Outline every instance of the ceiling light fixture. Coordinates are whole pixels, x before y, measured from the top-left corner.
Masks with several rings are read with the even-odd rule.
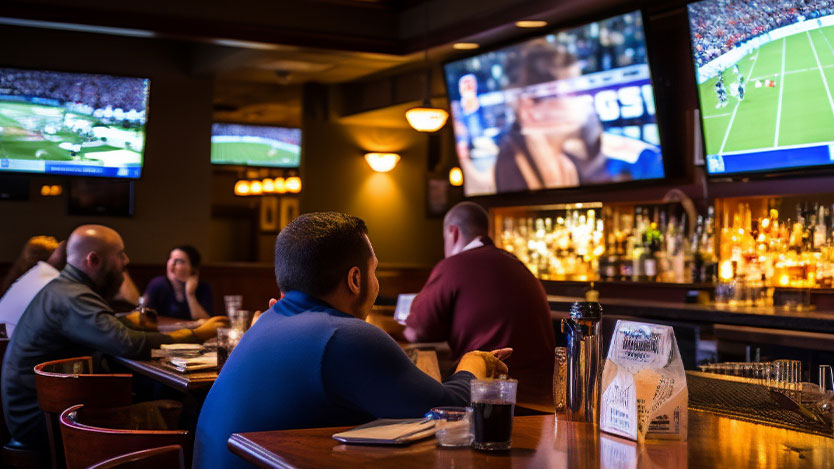
[[[365,153],[365,159],[368,164],[374,171],[382,173],[390,171],[397,165],[400,159],[399,155],[395,153]]]
[[[426,87],[424,99],[422,105],[406,111],[406,119],[411,127],[421,132],[435,132],[444,126],[448,117],[448,112],[443,109],[435,107],[431,104],[431,92],[432,68],[429,59],[428,31],[429,27],[429,19],[428,8],[429,2],[424,2],[425,19],[424,26],[424,56],[426,67]]]
[[[519,21],[516,21],[515,25],[519,28],[541,28],[547,26],[548,22],[541,20],[523,20]]]
[[[467,42],[460,42],[458,43],[454,43],[453,45],[453,49],[460,50],[472,50],[480,48],[479,44],[475,43]]]

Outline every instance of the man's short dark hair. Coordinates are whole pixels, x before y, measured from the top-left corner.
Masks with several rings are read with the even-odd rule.
[[[336,212],[317,212],[301,215],[286,226],[277,236],[275,248],[275,272],[278,285],[282,292],[299,291],[315,297],[321,297],[333,291],[353,266],[357,266],[364,275],[367,270],[372,253],[369,243],[366,238],[368,231],[364,221],[356,217]]]

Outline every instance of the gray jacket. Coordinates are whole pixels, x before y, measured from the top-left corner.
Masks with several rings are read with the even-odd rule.
[[[14,331],[3,360],[1,385],[3,409],[7,425],[13,439],[32,447],[46,447],[48,443],[44,417],[38,405],[33,367],[47,361],[99,353],[136,358],[148,357],[151,349],[173,341],[169,335],[135,330],[114,316],[112,309],[96,290],[90,278],[80,270],[68,264],[57,278],[50,282],[37,294],[24,312]]]

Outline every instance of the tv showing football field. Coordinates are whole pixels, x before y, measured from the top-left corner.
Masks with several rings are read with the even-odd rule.
[[[214,123],[212,127],[211,163],[223,165],[234,165],[289,168],[299,167],[301,152],[301,129],[294,128],[226,123]]]
[[[96,74],[0,68],[0,172],[39,173],[68,175],[140,178],[144,159],[145,133],[150,79]]]
[[[768,173],[834,164],[834,100],[831,95],[834,84],[834,4],[826,0],[706,0],[688,4],[691,43],[697,79],[707,172],[712,175],[728,175],[746,173]]]

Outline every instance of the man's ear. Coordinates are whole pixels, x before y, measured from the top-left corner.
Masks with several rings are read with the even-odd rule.
[[[352,294],[357,295],[361,292],[361,285],[362,277],[361,272],[358,266],[353,266],[349,271],[347,277],[347,284],[349,289]]]
[[[459,227],[455,225],[449,225],[448,227],[449,235],[453,245],[457,244],[459,240],[461,235]]]
[[[101,262],[101,259],[95,251],[91,251],[93,252],[89,252],[85,259],[87,266],[91,267],[93,268],[98,267]]]

